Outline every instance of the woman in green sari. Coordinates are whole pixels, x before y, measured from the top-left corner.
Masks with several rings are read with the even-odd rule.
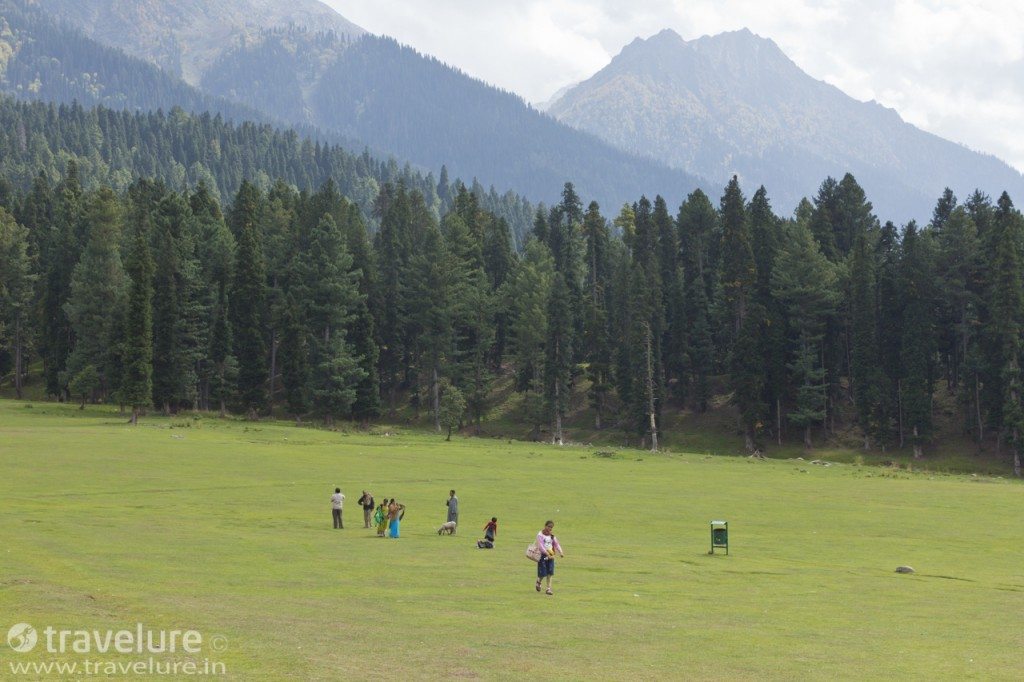
[[[377,537],[385,537],[388,524],[388,507],[390,500],[385,499],[376,509],[373,519],[377,529]]]

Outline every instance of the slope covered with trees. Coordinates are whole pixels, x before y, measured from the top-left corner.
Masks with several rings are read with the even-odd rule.
[[[214,114],[191,115],[176,107],[166,113],[134,113],[98,107],[89,109],[79,106],[21,102],[0,97],[0,193],[28,188],[40,173],[55,182],[63,177],[68,161],[75,161],[79,180],[87,189],[104,184],[122,192],[138,177],[157,178],[179,192],[204,180],[222,201],[231,199],[245,177],[265,190],[275,178],[301,189],[315,188],[330,179],[361,208],[364,218],[373,226],[377,221],[374,205],[382,184],[400,182],[423,193],[433,213],[442,216],[452,201],[455,182],[442,165],[439,177],[398,166],[393,159],[382,163],[366,153],[355,155],[339,145],[321,144],[291,131],[282,131],[270,125],[247,122],[235,125]],[[533,209],[525,199],[509,191],[501,195],[474,182],[471,189],[485,207],[506,219],[519,239],[530,227]]]
[[[922,457],[932,443],[937,396],[947,395],[957,403],[964,434],[1008,451],[1018,474],[1021,424],[1021,330],[1024,323],[1024,219],[1005,192],[995,201],[977,191],[961,204],[949,190],[939,200],[927,226],[880,224],[855,178],[825,179],[813,202],[803,201],[794,219],[777,218],[763,187],[748,200],[734,177],[717,203],[697,189],[672,210],[662,196],[623,205],[611,221],[566,183],[559,204],[536,212],[530,240],[517,252],[507,222],[483,208],[475,194],[460,184],[440,221],[420,190],[399,180],[382,184],[373,204],[380,225],[371,235],[358,207],[330,180],[310,194],[278,181],[263,189],[243,180],[225,212],[208,186],[178,191],[160,181],[137,180],[120,193],[103,186],[85,190],[73,164],[56,185],[39,175],[27,192],[6,192],[0,216],[4,371],[20,385],[30,362],[41,358],[47,393],[64,399],[112,401],[139,410],[236,410],[254,419],[275,409],[299,419],[368,421],[413,407],[439,429],[459,425],[478,433],[491,417],[496,383],[508,379],[521,396],[513,415],[536,436],[564,441],[567,415],[585,399],[597,427],[656,449],[669,414],[705,411],[717,391],[729,396],[745,445],[755,451],[790,438],[810,446],[843,430],[857,429],[867,450],[909,446]]]
[[[152,64],[129,57],[119,50],[95,42],[70,26],[60,24],[51,16],[23,0],[0,0],[0,92],[20,98],[66,103],[78,102],[86,106],[101,104],[114,109],[153,110],[177,107],[196,112],[214,111],[234,120],[269,120],[267,116],[243,105],[206,94]]]
[[[558,187],[571,178],[586,194],[613,206],[628,201],[646,190],[664,193],[690,191],[701,183],[696,176],[617,149],[590,134],[582,133],[531,108],[517,95],[501,91],[393,40],[364,34],[336,14],[334,24],[321,17],[285,23],[271,18],[310,7],[306,1],[292,8],[256,12],[249,24],[242,20],[246,5],[261,4],[251,0],[225,0],[200,20],[188,12],[173,11],[148,0],[82,6],[61,0],[50,0],[42,5],[106,44],[152,59],[155,53],[179,56],[162,61],[168,80],[189,87],[171,76],[181,72],[217,104],[194,108],[187,101],[128,102],[124,105],[150,109],[178,104],[187,110],[228,112],[225,102],[262,113],[231,118],[282,122],[305,129],[313,127],[328,139],[356,148],[367,147],[428,169],[447,165],[453,175],[513,190],[536,201],[558,201]],[[44,14],[24,7],[24,0],[1,0],[34,15],[38,24]],[[78,60],[58,59],[68,73],[77,73]],[[108,30],[115,25],[134,25],[132,34]],[[153,64],[121,55],[122,59],[152,69]],[[81,102],[115,103],[76,94]],[[223,36],[214,49],[210,44],[210,35]],[[92,41],[78,33],[71,42]]]

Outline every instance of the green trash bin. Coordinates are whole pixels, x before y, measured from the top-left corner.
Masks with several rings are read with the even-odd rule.
[[[710,521],[711,533],[711,549],[708,554],[713,554],[716,548],[725,549],[725,553],[729,555],[728,521],[720,520]]]

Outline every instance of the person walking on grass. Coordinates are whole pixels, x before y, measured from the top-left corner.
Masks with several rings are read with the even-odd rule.
[[[342,513],[345,496],[341,491],[340,488],[336,488],[334,493],[331,498],[333,523],[333,529],[343,529]]]
[[[454,489],[450,491],[450,496],[446,503],[448,509],[447,514],[447,522],[455,522],[457,525],[458,519],[458,499],[456,496]]]
[[[386,498],[377,508],[373,518],[377,531],[377,536],[383,538],[386,534],[389,517],[388,507],[389,509],[390,500]]]
[[[540,551],[541,555],[537,565],[537,579],[535,585],[536,592],[541,592],[542,582],[546,577],[547,584],[546,595],[553,595],[551,583],[555,568],[555,553],[560,557],[564,557],[561,545],[553,533],[554,521],[548,520],[541,531],[537,534],[536,544]]]
[[[371,529],[371,518],[374,511],[375,505],[373,496],[368,492],[364,490],[362,493],[362,497],[359,499],[358,503],[362,505],[364,516],[364,528]]]

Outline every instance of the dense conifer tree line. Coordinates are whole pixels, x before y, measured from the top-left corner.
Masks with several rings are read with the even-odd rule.
[[[382,216],[375,210],[383,185],[401,183],[422,193],[428,209],[439,219],[452,207],[455,181],[443,166],[438,176],[399,164],[393,159],[381,162],[366,151],[358,155],[339,145],[322,142],[265,124],[246,122],[235,124],[217,114],[190,114],[176,107],[164,112],[128,112],[105,108],[23,102],[0,96],[0,197],[29,189],[41,175],[54,183],[64,179],[70,167],[75,169],[74,185],[90,189],[106,185],[121,193],[138,177],[158,179],[180,193],[203,182],[221,203],[230,203],[244,180],[267,192],[277,179],[297,188],[317,187],[331,179],[339,191],[358,206],[369,226],[375,228]],[[474,180],[469,187],[483,208],[505,219],[519,244],[532,225],[533,206],[511,190],[500,194],[492,187],[487,189]]]
[[[752,451],[786,439],[812,445],[854,428],[868,449],[908,447],[923,457],[934,435],[937,396],[954,399],[965,435],[999,445],[1020,470],[1018,450],[1024,427],[1021,335],[1024,331],[1024,219],[1005,193],[994,201],[977,191],[963,203],[946,190],[927,225],[880,223],[853,176],[828,180],[787,219],[777,216],[763,187],[748,200],[735,177],[716,202],[698,189],[675,206],[659,195],[616,208],[612,218],[566,183],[559,204],[533,210],[531,230],[519,248],[507,218],[486,206],[485,195],[458,182],[435,185],[401,172],[379,184],[366,212],[349,195],[361,177],[342,187],[330,176],[313,191],[282,181],[255,183],[242,179],[223,209],[218,186],[203,181],[181,188],[163,179],[138,179],[122,186],[94,173],[87,185],[74,159],[69,159],[54,183],[38,172],[27,186],[16,172],[0,194],[0,372],[21,395],[29,366],[38,363],[46,393],[65,401],[118,403],[135,418],[146,409],[234,411],[253,419],[275,412],[299,419],[368,421],[417,414],[440,431],[460,427],[479,433],[492,415],[499,384],[519,393],[511,414],[531,436],[562,442],[581,407],[589,410],[592,428],[617,433],[636,444],[657,448],[667,417],[685,410],[704,412],[715,396],[728,397],[735,409],[737,432]],[[145,118],[110,114],[113,120],[141,123]],[[102,114],[69,109],[72,118]],[[54,114],[56,109],[7,106]]]

